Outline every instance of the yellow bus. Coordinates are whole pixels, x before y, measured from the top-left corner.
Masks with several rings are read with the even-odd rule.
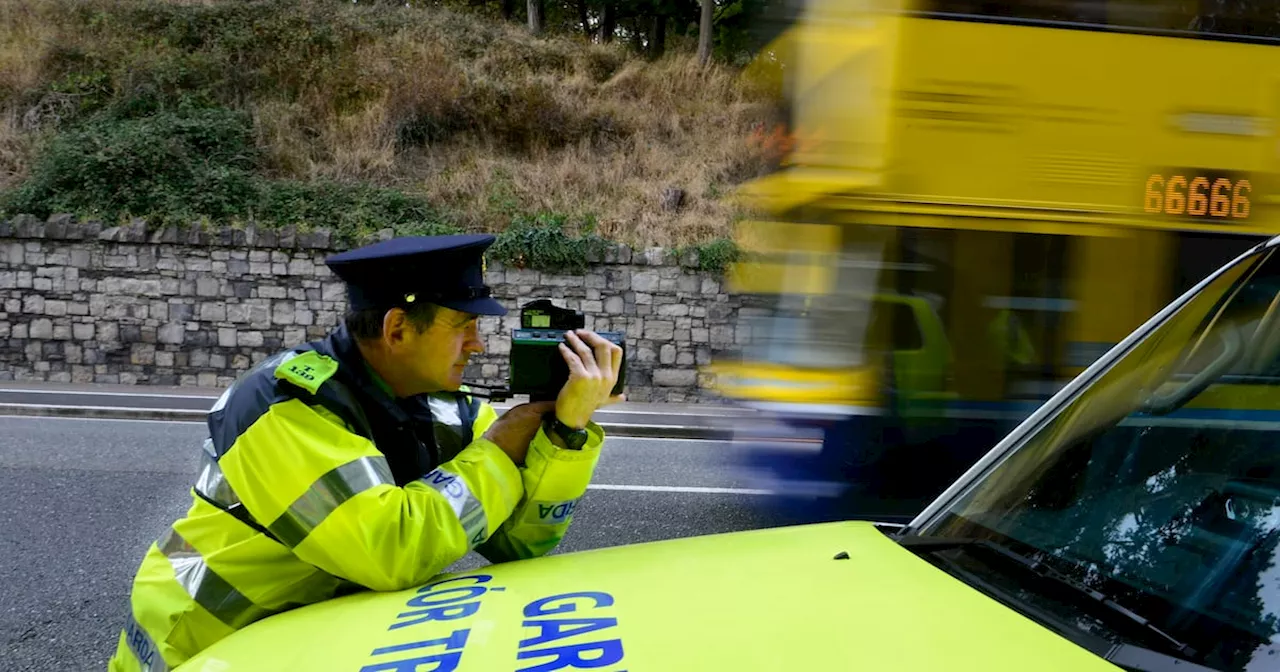
[[[1280,144],[1275,127],[1280,105],[1280,11],[1272,4],[1191,0],[810,0],[752,67],[750,75],[780,77],[795,145],[779,171],[746,186],[741,193],[762,215],[737,234],[749,257],[732,271],[734,290],[774,297],[773,311],[750,321],[751,343],[711,367],[723,395],[794,418],[816,417],[829,426],[874,416],[916,419],[898,425],[891,441],[933,443],[950,436],[946,449],[984,451],[1004,430],[1180,292],[1266,235],[1280,232]],[[924,423],[921,417],[999,420],[986,434],[965,435],[952,424]],[[979,452],[962,456],[938,482],[947,482]],[[863,451],[875,441],[857,432],[852,440]],[[929,427],[913,439],[910,429]]]

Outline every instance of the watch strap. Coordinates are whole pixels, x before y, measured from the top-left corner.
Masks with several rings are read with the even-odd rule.
[[[575,429],[568,426],[557,418],[554,413],[550,413],[544,425],[561,438],[569,449],[574,450],[579,450],[586,444],[589,439],[589,432],[585,429]]]

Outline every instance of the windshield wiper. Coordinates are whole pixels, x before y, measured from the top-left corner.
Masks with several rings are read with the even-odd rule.
[[[902,546],[916,552],[933,552],[960,548],[967,549],[981,549],[1012,563],[1041,579],[1050,581],[1059,586],[1068,588],[1075,594],[1107,607],[1111,613],[1125,619],[1157,637],[1171,652],[1179,655],[1183,664],[1194,663],[1186,658],[1194,658],[1198,655],[1195,649],[1158,628],[1148,619],[1116,602],[1113,598],[1082,583],[1033,558],[1019,553],[991,540],[970,538],[954,538],[911,535],[893,537]]]

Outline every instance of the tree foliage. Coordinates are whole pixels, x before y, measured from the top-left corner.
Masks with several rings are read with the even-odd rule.
[[[511,0],[436,0],[432,2],[381,0],[353,0],[360,4],[385,5],[448,4],[530,26],[537,24],[539,34],[579,35],[597,42],[623,41],[638,53],[658,58],[673,44],[692,50],[699,38],[701,3],[697,0],[528,0],[522,3]],[[795,12],[795,0],[710,0],[712,4],[712,56],[722,62],[743,66],[769,41]],[[529,22],[529,8],[541,9],[540,21]]]

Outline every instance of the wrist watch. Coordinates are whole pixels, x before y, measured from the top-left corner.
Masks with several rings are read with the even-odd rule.
[[[561,422],[554,412],[549,414],[544,422],[544,426],[548,432],[553,432],[561,438],[569,449],[574,450],[580,450],[587,442],[589,438],[589,434],[585,428],[581,429],[574,429]]]

